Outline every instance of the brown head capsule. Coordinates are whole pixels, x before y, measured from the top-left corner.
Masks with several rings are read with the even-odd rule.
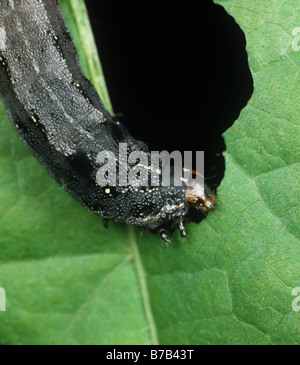
[[[214,204],[216,200],[216,196],[211,190],[205,183],[201,184],[197,182],[191,186],[188,186],[185,194],[186,202],[191,206],[205,213],[215,208]]]

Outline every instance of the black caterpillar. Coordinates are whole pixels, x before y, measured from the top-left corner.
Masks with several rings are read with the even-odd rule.
[[[96,159],[99,152],[105,150],[118,153],[120,143],[127,143],[128,155],[133,151],[145,151],[150,158],[148,147],[142,142],[135,140],[121,123],[115,120],[106,110],[92,85],[83,74],[79,66],[78,56],[70,34],[65,23],[57,0],[0,0],[0,93],[12,124],[25,144],[56,181],[80,203],[96,214],[103,217],[106,225],[108,219],[125,222],[138,227],[159,233],[164,240],[168,242],[167,231],[179,227],[182,236],[186,236],[183,224],[184,219],[191,206],[206,212],[214,208],[215,196],[205,184],[190,186],[151,186],[139,187],[130,185],[126,187],[118,185],[107,187],[99,186],[96,181],[96,176],[100,166]],[[123,161],[116,161],[119,169]]]

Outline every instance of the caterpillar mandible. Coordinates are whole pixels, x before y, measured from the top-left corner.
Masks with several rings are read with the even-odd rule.
[[[130,184],[124,187],[117,178],[115,186],[100,186],[97,182],[97,173],[105,161],[99,162],[99,151],[109,151],[117,155],[121,144],[127,144],[127,156],[134,151],[143,152],[151,159],[149,150],[145,143],[134,139],[123,124],[113,118],[105,108],[94,88],[80,69],[78,56],[69,31],[66,25],[57,0],[0,0],[0,94],[11,122],[20,137],[34,156],[48,172],[73,198],[94,213],[102,217],[105,222],[110,219],[136,226],[140,228],[159,233],[165,241],[169,243],[168,232],[178,227],[183,237],[186,235],[183,223],[187,213],[191,207],[207,212],[214,208],[215,195],[204,183],[191,186],[170,184],[164,187],[160,180],[158,185],[137,186]],[[136,168],[136,164],[128,164],[127,170],[132,172]],[[119,159],[115,162],[119,171],[122,167],[123,161]],[[150,177],[151,170],[148,166],[140,165],[140,169],[146,169]]]

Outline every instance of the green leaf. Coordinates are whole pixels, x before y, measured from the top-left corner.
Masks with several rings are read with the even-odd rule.
[[[102,225],[100,219],[80,206],[50,178],[19,140],[1,108],[0,163],[0,286],[6,290],[6,312],[0,312],[0,343],[17,344],[287,344],[300,343],[300,312],[292,309],[292,288],[300,287],[299,202],[299,52],[292,50],[293,29],[300,25],[300,8],[298,0],[256,1],[219,0],[245,32],[250,66],[254,80],[254,94],[238,120],[225,134],[226,148],[226,173],[218,192],[217,209],[199,224],[190,223],[187,227],[188,237],[184,242],[176,231],[168,248],[154,235],[119,224],[110,222],[108,231]],[[82,67],[97,88],[106,105],[110,105],[82,0],[61,0],[62,6],[80,55]]]

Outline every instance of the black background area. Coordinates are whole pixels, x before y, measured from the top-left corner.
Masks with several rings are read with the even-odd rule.
[[[119,1],[113,0],[97,1],[87,0],[86,2],[109,92],[115,113],[135,138],[146,142],[151,150],[180,150],[205,151],[205,168],[206,182],[214,189],[220,182],[223,177],[225,168],[222,153],[226,148],[221,134],[232,125],[251,96],[253,89],[252,79],[247,61],[245,36],[232,17],[227,14],[223,8],[210,1],[128,1]]]

